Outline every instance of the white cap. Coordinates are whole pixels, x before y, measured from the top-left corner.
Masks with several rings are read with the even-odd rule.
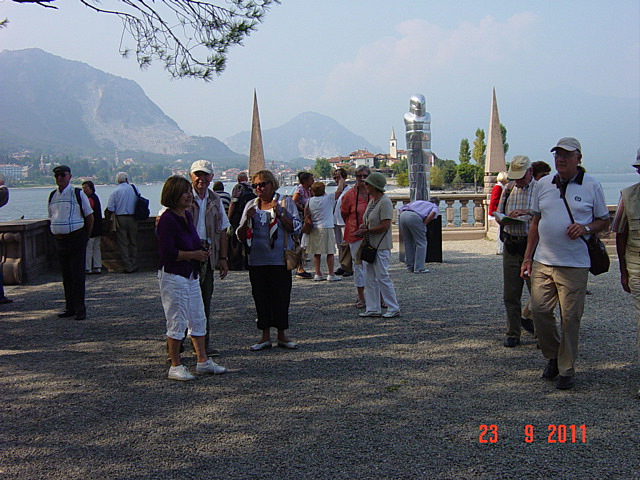
[[[213,169],[212,165],[209,161],[205,160],[198,160],[192,163],[190,170],[190,173],[198,172],[199,171],[204,172],[208,174],[212,174],[213,173]]]
[[[575,138],[571,137],[563,137],[558,141],[556,146],[553,147],[550,151],[552,152],[559,148],[570,152],[578,150],[581,153],[581,145],[579,141]]]

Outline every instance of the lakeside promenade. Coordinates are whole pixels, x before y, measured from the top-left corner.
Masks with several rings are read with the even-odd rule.
[[[524,333],[521,347],[503,348],[505,316],[502,300],[501,257],[494,254],[495,242],[479,240],[443,243],[443,264],[429,264],[431,274],[407,274],[394,251],[390,270],[403,314],[394,319],[359,318],[353,305],[356,299],[352,277],[335,283],[293,279],[289,334],[301,349],[251,352],[247,348],[259,338],[247,272],[233,272],[215,283],[213,344],[222,354],[214,360],[230,369],[229,374],[183,383],[166,380],[164,322],[155,272],[95,275],[87,278],[88,319],[80,322],[55,317],[64,305],[60,276],[48,273],[29,284],[6,288],[14,303],[0,307],[0,479],[406,479],[495,479],[499,478],[628,479],[640,477],[639,399],[640,368],[636,363],[636,321],[630,297],[619,286],[617,259],[613,258],[610,273],[591,278],[582,326],[576,386],[572,391],[558,391],[554,383],[539,379],[545,364],[532,336]],[[480,425],[498,425],[497,442],[489,430],[480,443]],[[565,425],[570,430],[562,443],[562,428],[549,440],[549,425]],[[534,426],[533,442],[525,442],[525,425]],[[187,354],[185,363],[193,370],[195,358]],[[576,442],[572,442],[570,425],[577,426]]]

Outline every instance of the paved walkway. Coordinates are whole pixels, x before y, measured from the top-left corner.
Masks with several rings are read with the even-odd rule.
[[[501,258],[493,254],[493,242],[445,242],[444,264],[431,265],[430,275],[411,275],[396,262],[390,271],[399,294],[402,316],[392,319],[360,319],[354,306],[355,290],[350,280],[335,283],[294,280],[290,336],[302,345],[298,351],[249,352],[248,346],[259,339],[247,273],[232,272],[227,280],[216,282],[216,344],[222,355],[215,360],[231,369],[231,373],[184,384],[166,380],[164,357],[164,321],[154,272],[142,272],[132,275],[105,274],[88,278],[89,317],[86,321],[60,320],[54,315],[62,309],[62,285],[54,274],[36,283],[7,289],[15,303],[0,308],[0,478],[5,479],[277,479],[434,478],[438,479],[553,478],[640,478],[638,423],[640,368],[634,363],[636,327],[630,299],[619,287],[615,260],[610,273],[592,279],[583,323],[576,389],[564,393],[539,378],[545,363],[531,336],[515,349],[503,348],[504,311],[501,299]],[[498,435],[496,443],[490,430],[480,443],[481,425],[497,425]],[[524,428],[533,425],[533,441],[526,444]],[[549,439],[550,424],[558,426],[555,435]],[[188,355],[186,363],[193,368],[196,359]],[[572,424],[578,429],[573,443]]]

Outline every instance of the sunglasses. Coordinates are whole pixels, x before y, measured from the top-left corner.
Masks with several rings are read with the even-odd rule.
[[[69,172],[63,172],[61,173],[56,173],[55,172],[54,177],[58,178],[56,177],[66,177],[68,173]]]
[[[368,174],[360,174],[356,175],[356,178],[367,178],[368,176]]]
[[[264,189],[266,186],[267,185],[271,183],[271,182],[264,181],[259,183],[254,183],[251,185],[253,189],[257,189],[259,188]]]

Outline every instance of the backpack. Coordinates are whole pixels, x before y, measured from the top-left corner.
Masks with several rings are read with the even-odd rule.
[[[253,199],[257,197],[251,188],[244,184],[240,184],[242,189],[240,195],[235,203],[232,215],[229,219],[229,221],[233,228],[235,229],[239,226],[246,204]]]
[[[133,215],[136,220],[140,221],[148,219],[150,215],[149,204],[149,200],[145,198],[140,194],[135,185],[131,184],[138,199],[135,206],[135,210]]]

